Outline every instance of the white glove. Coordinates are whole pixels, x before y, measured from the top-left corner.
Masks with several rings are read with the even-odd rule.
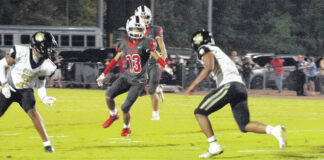
[[[168,65],[166,66],[165,66],[164,70],[171,75],[173,75],[174,74],[172,68],[171,69]]]
[[[97,80],[97,85],[100,87],[104,86],[103,85],[103,81],[105,77],[106,76],[102,73],[97,79],[96,82]]]
[[[9,99],[11,96],[11,91],[15,92],[15,91],[12,87],[11,89],[10,85],[7,83],[6,82],[1,91],[5,98]]]
[[[42,101],[43,103],[48,105],[53,106],[53,104],[56,100],[56,98],[54,97],[49,97],[47,96],[43,98]]]

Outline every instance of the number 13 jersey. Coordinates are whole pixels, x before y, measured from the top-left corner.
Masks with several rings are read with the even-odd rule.
[[[128,39],[123,40],[119,42],[119,43],[116,47],[116,51],[118,52],[122,52],[124,58],[126,58],[127,62],[127,67],[124,74],[125,74],[130,82],[138,82],[142,83],[146,81],[147,79],[147,75],[146,70],[148,65],[147,64],[148,61],[150,56],[150,51],[155,51],[157,46],[156,45],[156,41],[152,39],[148,38],[142,38],[144,39],[137,40],[134,42],[132,42]]]

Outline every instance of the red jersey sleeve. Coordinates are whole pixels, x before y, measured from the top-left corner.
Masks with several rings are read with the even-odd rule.
[[[149,50],[151,51],[155,51],[157,47],[157,44],[155,40],[152,40],[149,46]]]
[[[163,36],[163,31],[162,26],[158,31],[156,37],[157,38],[162,38]]]

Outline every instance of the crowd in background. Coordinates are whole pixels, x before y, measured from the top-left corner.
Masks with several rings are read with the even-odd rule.
[[[324,95],[324,56],[321,60],[319,66],[319,74],[315,62],[315,57],[310,57],[306,58],[302,55],[298,55],[298,58],[296,66],[295,74],[296,86],[296,92],[297,96],[315,95],[315,81],[317,77],[319,80],[320,93]],[[235,64],[247,88],[250,89],[251,81],[251,75],[254,69],[261,68],[258,64],[254,62],[251,56],[244,57],[243,60],[238,56],[237,51],[232,51],[231,58]],[[284,81],[283,77],[284,71],[283,66],[283,62],[278,55],[274,55],[269,65],[273,70],[273,74],[275,78],[275,83],[278,90],[278,93],[282,93],[283,87],[283,81]]]

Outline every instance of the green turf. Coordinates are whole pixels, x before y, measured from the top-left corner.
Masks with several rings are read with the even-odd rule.
[[[151,159],[168,160],[172,159],[185,160],[197,159],[199,154],[207,151],[208,145],[204,136],[201,132],[193,114],[195,108],[204,96],[193,96],[185,97],[181,95],[165,94],[165,101],[161,106],[160,113],[161,121],[151,121],[151,110],[149,96],[139,98],[131,110],[132,118],[131,123],[132,133],[130,137],[124,138],[120,136],[123,123],[121,119],[114,123],[110,128],[104,129],[100,126],[108,117],[108,110],[105,105],[104,98],[105,92],[101,90],[48,89],[48,95],[54,96],[58,99],[53,107],[46,106],[37,99],[37,109],[44,119],[48,133],[56,151],[54,154],[44,153],[41,141],[29,118],[17,104],[12,105],[6,113],[0,120],[0,159],[121,159]],[[225,148],[224,153],[216,158],[223,159],[252,159],[256,160],[271,159],[324,159],[324,101],[314,100],[277,99],[267,98],[249,98],[249,106],[252,120],[257,120],[271,125],[284,124],[287,129],[288,146],[285,151],[280,151],[276,140],[273,136],[240,132],[234,120],[229,105],[210,116],[218,142]],[[116,100],[116,105],[120,113],[120,106],[127,95],[121,95]]]

